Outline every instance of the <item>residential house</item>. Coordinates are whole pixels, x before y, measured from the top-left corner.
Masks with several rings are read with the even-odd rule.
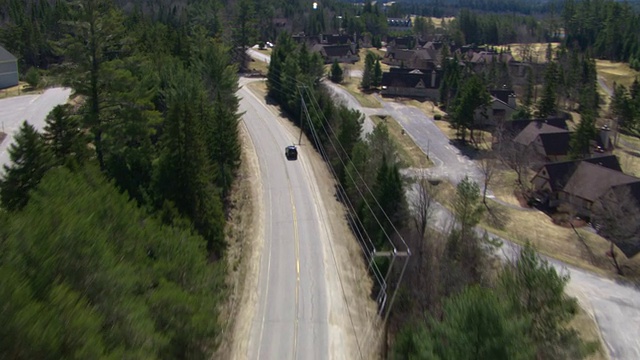
[[[502,125],[503,137],[511,138],[512,139],[525,129],[529,124],[534,123],[538,125],[545,124],[558,128],[568,130],[567,121],[568,117],[567,116],[563,117],[544,118],[528,119],[517,119],[504,122]]]
[[[388,37],[386,46],[388,50],[391,49],[413,49],[416,44],[416,38],[412,36],[402,36],[400,37]]]
[[[322,34],[318,35],[319,44],[334,45],[345,45],[355,43],[354,38],[348,35],[344,34]]]
[[[512,114],[516,111],[516,96],[514,92],[510,90],[501,89],[499,90],[490,90],[490,94],[491,96],[489,105],[486,107],[476,109],[474,116],[474,125],[478,127],[494,127],[511,119]]]
[[[17,86],[19,83],[17,59],[15,56],[10,53],[4,48],[0,45],[0,89],[8,88],[10,87]]]
[[[382,63],[392,66],[414,69],[425,70],[433,70],[439,68],[439,52],[433,49],[425,49],[421,48],[412,50],[392,48],[387,50],[382,61]]]
[[[383,73],[381,94],[384,96],[396,96],[422,98],[437,99],[439,95],[439,89],[442,76],[442,71],[438,70],[434,70],[425,72],[419,70],[401,69],[393,69],[389,72]]]
[[[531,182],[538,197],[553,209],[564,203],[572,205],[578,215],[588,217],[591,213],[591,209],[594,203],[611,189],[616,186],[632,184],[640,181],[640,179],[623,173],[617,158],[613,155],[607,155],[587,159],[544,164],[533,178]]]
[[[355,49],[353,44],[349,45],[327,45],[317,44],[310,49],[314,52],[319,52],[324,60],[325,64],[330,64],[336,61],[340,63],[354,63],[358,61],[359,57]]]
[[[556,127],[543,122],[530,122],[512,141],[523,146],[531,148],[532,152],[536,154],[538,159],[533,163],[541,163],[567,160],[570,149],[570,139],[571,133],[568,129]]]

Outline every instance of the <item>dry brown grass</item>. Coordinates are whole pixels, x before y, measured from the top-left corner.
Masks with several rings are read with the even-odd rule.
[[[517,175],[514,171],[505,169],[500,169],[501,164],[498,163],[498,160],[493,160],[497,169],[489,185],[489,187],[497,199],[506,203],[519,206],[520,203],[515,195],[515,193],[517,182]]]
[[[245,85],[247,87],[262,97],[265,97],[267,94],[267,86],[266,81],[254,81],[256,82],[251,82]]]
[[[403,132],[403,128],[393,117],[387,116],[371,116],[372,121],[377,125],[382,122],[386,124],[390,134],[397,147],[401,162],[408,167],[419,168],[426,168],[432,166],[432,163],[426,155],[415,143],[410,136]]]
[[[609,242],[586,228],[577,229],[578,236],[574,230],[554,224],[550,217],[540,211],[525,211],[509,208],[495,202],[491,202],[491,206],[500,210],[508,219],[503,229],[497,229],[485,220],[481,222],[482,227],[500,236],[520,244],[531,242],[540,253],[560,260],[566,263],[598,273],[605,276],[614,277],[615,273],[612,263],[606,254],[609,249]],[[618,253],[620,263],[628,277],[634,280],[640,278],[640,258],[632,259],[626,259]]]
[[[360,82],[360,78],[348,78],[340,85],[344,88],[353,96],[355,97],[362,107],[369,108],[381,108],[382,106],[378,100],[371,94],[364,93],[359,87]]]
[[[263,61],[252,59],[248,66],[250,71],[259,71],[266,76],[268,72],[268,70],[269,64]]]
[[[625,173],[633,176],[640,177],[640,151],[629,149],[625,147],[621,147],[614,150],[613,154],[617,156],[623,171]]]
[[[596,60],[596,65],[597,73],[601,76],[608,87],[613,89],[614,83],[623,85],[628,89],[635,79],[635,78],[640,76],[640,72],[631,69],[627,63],[615,62],[607,60]]]
[[[519,61],[523,61],[523,53],[527,46],[529,46],[531,51],[531,55],[533,59],[533,62],[542,63],[546,62],[546,51],[549,43],[513,43],[503,47],[506,50],[508,46],[511,50],[511,53],[515,60]],[[552,47],[554,50],[558,47],[560,43],[551,43]]]
[[[431,20],[436,28],[441,28],[443,20],[446,20],[447,24],[451,22],[455,17],[448,17],[442,18],[434,17],[430,17]],[[415,23],[416,16],[411,16],[412,23]]]
[[[579,307],[577,312],[573,319],[569,322],[568,327],[576,330],[583,341],[587,343],[594,343],[598,344],[597,347],[596,352],[584,359],[589,360],[608,360],[609,358],[605,353],[602,346],[599,328],[594,318],[590,315],[581,307]]]
[[[34,89],[29,85],[25,82],[20,82],[19,85],[12,87],[0,90],[0,99],[9,97],[13,97],[23,95],[27,95],[40,94],[44,92],[44,90],[39,88]]]

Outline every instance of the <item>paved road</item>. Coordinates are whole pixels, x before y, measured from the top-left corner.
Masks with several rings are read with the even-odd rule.
[[[268,63],[270,62],[270,55],[265,54],[257,50],[253,49],[248,49],[247,52],[251,57],[258,61],[262,61]]]
[[[613,95],[613,90],[607,85],[602,77],[598,76],[597,79],[597,81],[599,85],[605,92],[609,97],[612,97]]]
[[[238,93],[241,98],[240,110],[245,112],[243,120],[247,127],[258,156],[264,197],[262,201],[265,210],[263,242],[258,294],[258,306],[252,324],[247,357],[253,359],[326,359],[329,355],[327,294],[323,256],[323,247],[327,240],[327,236],[320,224],[322,220],[316,207],[316,198],[309,185],[313,180],[308,169],[310,165],[305,157],[306,147],[301,147],[298,161],[287,161],[284,155],[284,147],[297,141],[297,137],[287,131],[274,114],[248,89],[241,88]]]
[[[52,88],[39,95],[29,95],[0,99],[0,120],[2,124],[2,131],[8,135],[0,145],[0,174],[5,172],[1,165],[8,164],[10,160],[8,149],[11,143],[13,143],[15,133],[20,127],[25,120],[39,130],[44,129],[46,116],[56,105],[63,104],[68,100],[71,90],[66,88]]]

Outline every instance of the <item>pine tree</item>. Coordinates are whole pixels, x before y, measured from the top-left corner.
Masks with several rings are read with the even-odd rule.
[[[2,201],[2,206],[9,211],[16,211],[21,209],[26,205],[29,200],[30,194],[38,185],[45,173],[51,168],[52,164],[51,155],[44,141],[41,136],[34,127],[25,121],[23,123],[15,137],[15,143],[11,144],[8,150],[11,161],[11,165],[4,165],[4,174],[0,182],[0,197]]]
[[[72,168],[83,163],[86,159],[88,155],[87,143],[86,138],[80,128],[80,123],[78,118],[70,113],[71,110],[69,105],[58,105],[49,113],[46,119],[46,125],[42,136],[51,151],[56,163],[68,166]]]
[[[343,71],[336,59],[334,61],[331,68],[330,75],[330,80],[335,83],[341,83],[343,80]]]
[[[482,115],[486,116],[485,112],[490,100],[490,95],[479,76],[474,75],[463,83],[459,96],[456,100],[456,104],[452,114],[452,125],[456,128],[458,136],[463,142],[466,141],[466,132],[473,128],[477,109],[482,109]],[[470,137],[473,141],[473,132]]]
[[[381,85],[382,81],[382,71],[380,61],[379,59],[376,59],[375,64],[373,77],[372,84],[373,87],[378,87]]]
[[[72,3],[70,10],[72,21],[68,22],[69,32],[66,38],[58,45],[67,62],[66,84],[72,86],[77,93],[87,97],[84,118],[86,125],[94,135],[93,145],[101,168],[105,166],[104,155],[103,136],[106,124],[111,117],[107,116],[106,109],[113,105],[113,94],[109,91],[113,85],[126,87],[121,84],[118,78],[123,75],[118,69],[121,63],[120,59],[124,58],[128,49],[124,25],[124,18],[122,12],[115,9],[113,2],[106,0],[77,0]]]
[[[364,89],[367,90],[372,86],[374,82],[375,72],[375,55],[371,52],[367,52],[365,59],[365,66],[363,71],[363,75],[360,86]]]
[[[541,118],[545,118],[556,113],[557,108],[556,103],[557,92],[556,91],[558,76],[557,64],[554,62],[552,62],[547,65],[547,69],[545,71],[545,79],[542,96],[538,105],[538,116]]]
[[[517,317],[512,315],[507,303],[490,290],[475,286],[464,290],[461,294],[449,299],[445,302],[443,320],[433,324],[432,335],[435,353],[442,359],[494,359],[498,360],[517,359],[532,359],[535,350],[527,335],[528,323],[526,317]]]
[[[570,141],[570,157],[573,159],[577,159],[589,157],[591,141],[595,140],[597,133],[595,126],[595,117],[592,111],[588,111],[581,115],[581,119],[574,133],[572,133]]]

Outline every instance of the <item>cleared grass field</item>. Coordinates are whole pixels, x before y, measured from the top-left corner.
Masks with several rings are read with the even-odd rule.
[[[509,47],[513,56],[515,60],[519,61],[523,61],[523,57],[527,54],[529,54],[533,61],[533,62],[542,63],[546,62],[546,54],[548,43],[513,43],[503,47],[505,50]],[[554,50],[558,47],[560,43],[551,43],[552,47]]]
[[[598,74],[609,88],[613,89],[614,83],[623,85],[628,89],[634,81],[636,77],[640,77],[640,72],[631,69],[627,63],[618,62],[614,62],[607,60],[596,60],[596,67]]]

